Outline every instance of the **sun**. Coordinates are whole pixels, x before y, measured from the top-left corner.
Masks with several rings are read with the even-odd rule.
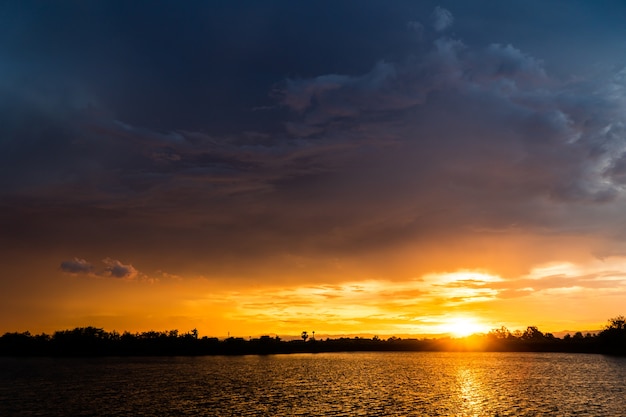
[[[478,333],[485,332],[486,326],[479,323],[476,319],[468,317],[455,317],[449,319],[439,327],[445,333],[447,333],[454,337],[465,337],[474,334]]]

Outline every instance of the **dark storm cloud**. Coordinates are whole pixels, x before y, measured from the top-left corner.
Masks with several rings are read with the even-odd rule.
[[[191,3],[175,8],[136,2],[93,2],[79,7],[42,5],[20,15],[21,22],[39,31],[22,31],[17,24],[4,29],[14,40],[3,39],[1,57],[16,64],[0,66],[1,143],[0,208],[36,232],[76,245],[90,235],[95,245],[143,247],[214,263],[269,254],[356,253],[413,242],[451,242],[458,234],[519,228],[554,234],[585,230],[610,235],[622,194],[624,163],[624,74],[610,67],[598,76],[557,77],[549,71],[548,56],[537,56],[495,34],[486,43],[470,33],[460,4],[417,6],[401,1],[397,9],[375,3],[354,9],[345,4],[304,7],[279,2],[274,6],[248,2],[233,6]],[[132,266],[109,260],[104,272],[113,278],[137,274]],[[484,18],[496,22],[497,7]],[[51,30],[65,23],[63,31]]]
[[[601,85],[569,85],[548,78],[540,61],[509,45],[492,44],[480,50],[471,50],[457,40],[441,38],[435,41],[433,49],[421,62],[404,64],[379,64],[367,75],[355,77],[329,75],[287,83],[283,103],[302,115],[302,123],[315,133],[342,127],[376,133],[382,138],[402,138],[406,151],[417,152],[417,147],[441,162],[428,168],[430,178],[442,178],[463,188],[479,186],[475,191],[485,193],[490,186],[503,189],[515,186],[521,200],[531,196],[574,201],[604,201],[615,197],[619,187],[606,181],[606,167],[614,165],[622,150],[621,135],[610,134],[606,127],[622,124],[622,102],[607,94],[598,97],[597,90]],[[492,204],[498,200],[498,189],[493,189],[488,198]],[[495,184],[495,173],[503,176],[500,185]],[[625,86],[613,84],[610,88],[622,91]],[[596,109],[599,103],[606,111],[599,115]],[[420,161],[420,153],[413,153],[412,161]],[[407,164],[411,161],[395,160],[394,164]]]
[[[252,110],[273,105],[268,96],[271,86],[289,74],[308,76],[327,69],[329,62],[335,71],[354,71],[369,65],[383,53],[397,54],[403,45],[392,45],[401,31],[392,29],[397,15],[414,8],[408,0],[388,9],[355,1],[338,3],[330,2],[313,2],[297,3],[282,1],[267,4],[249,0],[221,3],[192,1],[174,6],[166,0],[128,2],[113,0],[78,4],[71,2],[56,4],[26,1],[3,5],[1,20],[0,56],[10,64],[0,69],[14,73],[23,83],[58,84],[59,80],[69,80],[88,89],[117,118],[130,124],[165,130],[185,128],[191,130],[209,130],[216,133],[238,132],[242,129],[262,128],[267,131],[276,128],[276,114]],[[361,36],[364,29],[381,40],[376,45]],[[320,30],[320,22],[324,22],[324,31]]]

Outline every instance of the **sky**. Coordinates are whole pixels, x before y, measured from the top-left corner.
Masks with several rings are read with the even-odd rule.
[[[4,1],[0,6],[0,333],[27,330],[35,333],[87,326],[130,332],[197,328],[201,336],[299,335],[302,330],[330,335],[418,335],[535,326],[551,332],[601,329],[608,319],[626,312],[626,6],[622,1],[429,1],[403,0],[287,1]]]

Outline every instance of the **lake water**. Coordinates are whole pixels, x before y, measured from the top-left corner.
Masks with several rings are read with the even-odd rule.
[[[626,359],[599,355],[540,353],[441,353],[427,352],[395,353],[337,353],[223,357],[97,358],[0,358],[0,416],[375,416],[626,416]]]

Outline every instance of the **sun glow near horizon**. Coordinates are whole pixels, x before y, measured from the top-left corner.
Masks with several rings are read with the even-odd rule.
[[[484,303],[495,300],[499,290],[489,286],[493,283],[501,283],[502,278],[484,271],[468,270],[459,270],[430,274],[407,281],[370,280],[321,285],[296,285],[292,287],[278,287],[219,293],[214,291],[207,305],[216,300],[228,300],[234,308],[228,314],[228,320],[234,324],[230,329],[244,325],[257,330],[263,323],[275,323],[269,331],[282,334],[297,332],[302,326],[320,329],[322,334],[435,335],[447,334],[456,337],[463,337],[476,333],[488,333],[494,326],[490,326],[483,316],[475,314],[476,302]],[[483,305],[481,311],[492,317],[497,315]]]
[[[451,336],[460,338],[479,333],[486,333],[491,329],[485,324],[472,317],[460,316],[458,317],[453,317],[448,319],[443,323],[441,325],[437,326],[441,333],[449,334]]]
[[[66,302],[74,315],[61,317],[63,324],[46,324],[36,328],[27,323],[16,329],[34,332],[51,332],[76,325],[92,325],[110,330],[144,331],[166,329],[186,330],[196,328],[202,336],[217,337],[256,337],[266,334],[299,337],[301,331],[315,329],[318,335],[330,336],[391,337],[442,337],[462,338],[477,333],[486,333],[504,326],[514,332],[535,324],[542,332],[589,331],[601,328],[605,318],[619,313],[601,311],[601,317],[596,319],[566,303],[549,303],[556,291],[567,291],[560,296],[565,300],[576,300],[593,274],[601,275],[606,285],[615,283],[615,287],[586,290],[598,294],[616,296],[626,281],[619,273],[626,261],[624,257],[574,265],[569,273],[554,277],[552,269],[541,269],[541,265],[522,276],[510,278],[487,269],[446,269],[423,274],[406,274],[408,279],[350,279],[346,281],[268,284],[251,287],[241,284],[218,285],[215,280],[203,277],[161,277],[148,284],[147,279],[130,286],[128,281],[96,279],[91,281],[75,279],[74,274],[61,277],[69,284],[80,289],[98,284],[99,291]],[[93,313],[92,309],[102,298],[103,293],[114,294],[106,310]],[[568,314],[567,320],[551,321],[545,318],[556,313]],[[134,301],[142,296],[149,315],[141,313],[142,304]],[[4,331],[15,331],[14,326]]]

